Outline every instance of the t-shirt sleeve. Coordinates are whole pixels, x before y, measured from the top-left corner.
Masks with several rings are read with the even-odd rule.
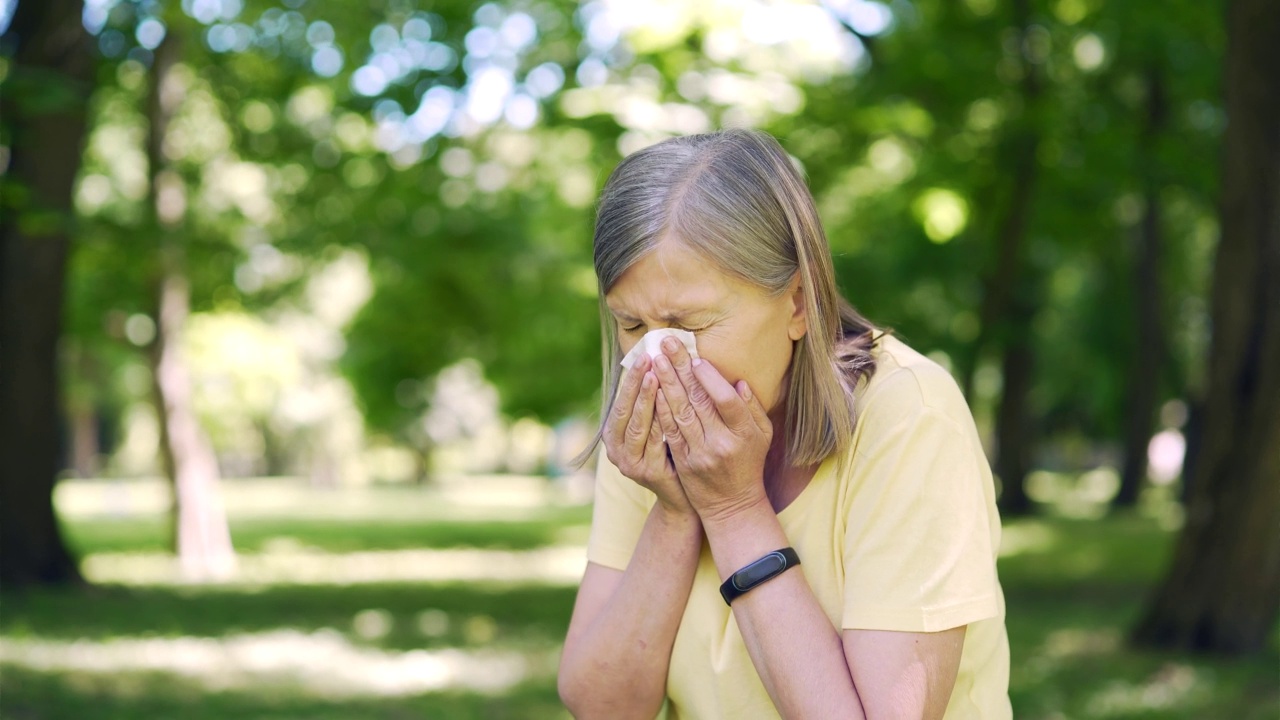
[[[649,512],[656,499],[654,494],[623,475],[607,458],[602,450],[599,456],[595,484],[593,514],[587,549],[588,561],[619,570],[625,570],[635,549]]]
[[[928,397],[910,374],[876,397],[861,418],[844,501],[846,527],[843,562],[845,574],[843,628],[925,632],[941,631],[998,615],[1001,603],[993,548],[998,539],[990,471],[967,408],[957,388],[945,388],[941,397]]]

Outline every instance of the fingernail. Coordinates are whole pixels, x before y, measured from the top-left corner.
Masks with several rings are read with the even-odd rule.
[[[692,362],[692,366],[697,367],[701,365],[703,361],[699,358],[694,358]]]
[[[743,395],[745,399],[750,400],[752,396],[752,393],[749,385],[744,384],[743,389]]]
[[[673,353],[677,351],[679,347],[679,343],[673,338],[668,337],[662,342],[663,349]]]

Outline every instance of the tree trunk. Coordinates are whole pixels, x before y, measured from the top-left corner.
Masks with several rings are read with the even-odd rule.
[[[1237,0],[1228,9],[1225,84],[1225,106],[1229,122],[1224,138],[1220,218],[1221,235],[1214,272],[1211,313],[1212,331],[1203,421],[1184,526],[1176,546],[1172,566],[1135,631],[1135,642],[1148,646],[1231,653],[1259,651],[1267,647],[1280,610],[1280,533],[1275,530],[1280,511],[1280,92],[1280,65],[1274,62],[1273,49],[1280,36],[1280,4],[1269,0]]]
[[[174,530],[176,551],[185,574],[192,579],[225,577],[235,570],[235,560],[225,512],[218,488],[219,472],[214,451],[200,427],[192,403],[191,381],[180,349],[181,330],[188,314],[189,292],[185,278],[175,273],[166,275],[161,283],[156,341],[153,347],[153,374],[159,420],[163,463],[174,488],[175,510]]]
[[[189,286],[183,268],[183,255],[177,231],[184,216],[162,194],[160,185],[166,173],[163,146],[168,124],[183,96],[170,75],[180,53],[173,29],[156,50],[150,74],[148,113],[149,206],[154,214],[158,261],[156,337],[150,354],[163,464],[174,490],[174,546],[185,575],[192,579],[224,577],[235,571],[235,559],[225,511],[219,492],[219,471],[214,451],[199,424],[193,405],[191,381],[181,349],[181,334],[189,313]],[[171,173],[174,183],[182,182]]]
[[[1156,409],[1159,400],[1160,368],[1163,364],[1165,346],[1162,311],[1163,297],[1160,282],[1162,246],[1160,185],[1155,164],[1156,146],[1166,124],[1167,108],[1162,71],[1154,66],[1147,74],[1147,121],[1140,144],[1145,203],[1144,213],[1138,234],[1138,252],[1134,263],[1136,299],[1135,324],[1136,349],[1128,372],[1124,440],[1124,452],[1119,489],[1112,505],[1119,507],[1132,507],[1136,504],[1147,475],[1148,445],[1154,432]]]
[[[97,413],[93,405],[82,404],[69,409],[68,430],[71,442],[71,466],[77,476],[84,478],[95,477],[99,471],[99,459],[101,451],[99,443],[100,427]]]
[[[1007,161],[1013,170],[1008,176],[1009,202],[997,223],[994,258],[991,271],[982,278],[982,296],[979,309],[979,331],[968,352],[960,358],[960,383],[963,394],[972,402],[975,375],[986,346],[993,343],[1001,347],[1019,278],[1024,269],[1024,245],[1033,210],[1034,188],[1038,179],[1039,117],[1043,83],[1037,68],[1025,55],[1028,32],[1032,29],[1029,0],[1014,0],[1011,4],[1011,21],[1019,32],[1018,44],[1024,54],[1019,58],[1022,75],[1020,86],[1023,104],[1023,118],[1013,126],[1007,139]]]
[[[1026,407],[1026,399],[1030,392],[1034,374],[1034,358],[1030,340],[1025,332],[1010,340],[1005,348],[1002,367],[1004,381],[1000,405],[997,415],[997,450],[996,473],[1001,483],[999,510],[1005,516],[1025,515],[1031,513],[1034,508],[1025,490],[1025,479],[1030,470],[1032,441],[1034,434]]]
[[[79,572],[61,537],[52,502],[52,492],[60,462],[59,419],[60,400],[58,343],[61,332],[66,263],[73,225],[72,197],[86,130],[87,103],[92,92],[91,46],[81,24],[81,3],[70,0],[19,3],[7,34],[16,46],[4,107],[4,122],[10,132],[9,186],[0,223],[0,406],[0,581],[7,589],[32,584],[81,582]]]
[[[986,281],[980,314],[980,332],[962,376],[962,390],[971,398],[974,373],[985,346],[992,343],[1001,350],[1003,382],[996,418],[996,450],[995,469],[1001,483],[1000,510],[1007,515],[1027,514],[1034,509],[1023,487],[1030,465],[1035,436],[1028,419],[1027,403],[1034,378],[1034,356],[1031,323],[1035,313],[1034,290],[1035,281],[1025,260],[1026,240],[1033,213],[1035,187],[1040,173],[1037,156],[1040,143],[1039,122],[1042,82],[1037,66],[1026,55],[1026,37],[1032,26],[1029,0],[1013,0],[1012,5],[1013,20],[1021,34],[1019,47],[1023,49],[1021,90],[1025,106],[1025,115],[1014,130],[1011,142],[1013,172],[1011,177],[1010,202],[998,228],[995,271]]]

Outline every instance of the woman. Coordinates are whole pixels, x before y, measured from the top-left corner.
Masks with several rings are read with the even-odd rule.
[[[670,718],[1009,718],[1008,657],[1003,598],[994,567],[1000,533],[992,480],[966,402],[948,373],[901,342],[876,330],[837,294],[829,250],[807,186],[777,142],[761,132],[734,130],[666,141],[634,154],[619,164],[602,193],[595,233],[595,263],[602,301],[608,405],[598,441],[603,443],[588,559],[563,651],[559,680],[560,696],[577,718],[653,718],[667,701]],[[669,338],[656,358],[643,355],[623,375],[616,361],[652,330],[672,328],[694,332],[697,357]]]

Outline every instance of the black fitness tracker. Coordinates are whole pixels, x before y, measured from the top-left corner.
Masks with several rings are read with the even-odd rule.
[[[789,568],[800,564],[799,557],[793,548],[788,547],[770,553],[734,573],[719,587],[726,604],[731,605],[733,600],[759,585],[777,576]]]

